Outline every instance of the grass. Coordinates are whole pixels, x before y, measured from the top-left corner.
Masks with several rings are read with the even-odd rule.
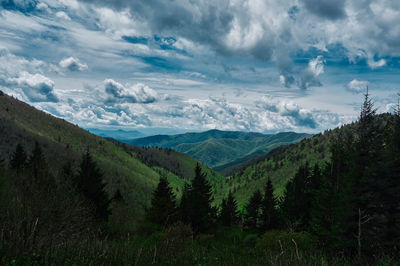
[[[180,228],[168,229],[162,232],[157,232],[149,236],[127,236],[120,239],[114,239],[90,237],[80,241],[64,243],[45,251],[32,251],[28,253],[16,255],[3,253],[0,263],[4,265],[138,265],[399,265],[394,256],[383,255],[373,258],[366,257],[361,260],[349,258],[339,254],[331,254],[325,253],[316,246],[310,247],[304,247],[291,243],[278,245],[280,248],[261,248],[258,244],[260,238],[236,229],[225,229],[214,235],[203,235],[193,236],[182,224]]]

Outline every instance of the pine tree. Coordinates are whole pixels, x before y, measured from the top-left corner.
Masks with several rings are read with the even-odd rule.
[[[194,231],[199,232],[205,232],[211,228],[213,222],[214,214],[215,210],[211,207],[212,197],[212,186],[208,182],[206,178],[206,174],[202,172],[201,168],[198,163],[195,168],[195,176],[192,182],[192,188],[189,193],[190,209],[190,221]]]
[[[277,204],[277,201],[273,194],[274,193],[274,189],[271,180],[268,178],[265,188],[264,193],[264,197],[261,203],[261,208],[262,212],[261,217],[262,227],[262,231],[265,231],[277,228],[278,224],[278,213],[276,208]]]
[[[224,198],[221,205],[220,220],[223,226],[231,226],[237,224],[238,220],[238,216],[237,203],[233,195],[232,191],[230,191],[227,198]]]
[[[17,144],[16,148],[13,154],[12,155],[10,162],[10,168],[14,170],[20,171],[25,165],[26,164],[27,156],[23,147],[21,144]]]
[[[190,193],[192,189],[191,185],[190,184],[185,182],[182,193],[181,201],[178,210],[178,216],[181,221],[185,224],[189,224],[191,223],[190,216],[191,212],[191,208],[190,203],[191,205],[191,201],[190,197],[191,197]]]
[[[398,104],[391,122],[391,126],[388,133],[385,137],[384,159],[380,174],[381,179],[380,194],[380,200],[382,208],[382,212],[386,219],[385,223],[381,231],[382,235],[382,242],[387,246],[398,248],[400,248],[400,190],[400,104]]]
[[[308,225],[310,213],[310,207],[311,203],[310,192],[311,192],[310,185],[310,178],[311,172],[308,163],[304,164],[306,165],[301,165],[295,175],[294,178],[287,183],[286,188],[284,195],[283,201],[281,203],[281,208],[286,225],[292,230],[304,230]]]
[[[35,142],[35,145],[32,154],[29,158],[27,165],[28,166],[28,170],[31,176],[31,181],[39,183],[43,183],[41,184],[44,185],[50,186],[54,185],[54,180],[50,175],[46,159],[38,142]]]
[[[317,236],[328,250],[335,251],[347,251],[353,246],[355,242],[353,226],[354,208],[354,193],[353,189],[354,171],[354,156],[355,152],[352,137],[340,135],[333,143],[331,147],[331,161],[327,163],[322,172],[318,169],[314,168],[312,180],[319,180],[318,185],[314,187],[311,205],[311,210],[310,231]]]
[[[246,207],[246,211],[244,219],[244,226],[247,231],[258,231],[260,227],[260,220],[261,208],[262,196],[259,190],[256,190],[251,197]]]
[[[79,191],[81,191],[90,204],[94,207],[95,217],[101,220],[106,220],[109,213],[108,209],[109,201],[104,189],[105,187],[102,181],[102,177],[103,175],[97,165],[92,158],[92,157],[88,149],[87,152],[83,155],[77,179],[77,186]]]
[[[176,210],[176,200],[172,190],[166,177],[161,177],[158,185],[155,191],[153,192],[153,196],[150,209],[146,213],[146,221],[156,224],[160,226],[165,226],[169,224],[175,220]]]
[[[355,176],[355,192],[357,199],[357,203],[354,211],[355,215],[356,233],[358,241],[358,252],[361,257],[361,245],[366,248],[375,246],[380,244],[376,237],[382,232],[383,223],[381,221],[382,212],[380,196],[382,192],[381,186],[383,180],[380,175],[382,161],[383,139],[383,133],[380,125],[381,121],[376,116],[376,108],[375,110],[367,89],[361,111],[359,120],[357,149],[358,151],[355,162],[357,169]]]

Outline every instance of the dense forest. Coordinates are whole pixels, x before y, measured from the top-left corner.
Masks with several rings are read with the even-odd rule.
[[[0,162],[0,256],[2,265],[49,264],[61,265],[94,264],[175,265],[179,264],[202,265],[398,265],[400,236],[400,107],[392,114],[377,114],[367,92],[358,122],[336,130],[331,136],[320,160],[307,160],[306,156],[288,178],[281,193],[277,193],[267,169],[263,169],[263,184],[248,192],[243,204],[238,204],[235,192],[229,186],[222,188],[226,182],[221,178],[210,178],[210,170],[198,164],[194,165],[190,177],[181,179],[182,187],[178,190],[172,186],[167,174],[186,175],[188,170],[177,165],[180,170],[160,171],[160,177],[143,214],[128,202],[127,192],[118,190],[108,191],[104,182],[104,173],[101,169],[101,161],[96,160],[90,148],[83,149],[77,162],[66,160],[59,166],[52,165],[55,158],[46,156],[40,143],[36,142],[32,147],[17,144],[9,157]],[[161,160],[158,164],[148,150],[140,148],[135,151],[143,162],[160,168],[169,165]],[[168,151],[163,150],[164,154],[154,158],[168,159]],[[144,193],[133,188],[129,193]],[[320,139],[321,134],[309,140]],[[295,145],[300,150],[302,142]],[[271,153],[269,160],[277,153]],[[250,179],[242,182],[255,182]]]

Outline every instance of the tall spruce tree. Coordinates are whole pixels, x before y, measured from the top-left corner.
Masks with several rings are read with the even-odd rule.
[[[361,251],[370,248],[375,248],[380,244],[377,237],[383,229],[382,215],[382,211],[380,199],[382,180],[380,176],[382,161],[383,139],[382,121],[376,117],[376,110],[367,90],[361,110],[358,129],[359,140],[357,149],[358,151],[355,163],[358,167],[355,176],[355,191],[357,198],[357,204],[355,210],[355,217],[358,252],[361,257]]]
[[[22,145],[18,143],[14,152],[11,157],[10,162],[10,168],[14,170],[19,171],[26,166],[27,156],[25,151]]]
[[[300,166],[293,179],[288,182],[285,191],[283,200],[280,207],[282,211],[284,221],[288,227],[292,230],[305,230],[308,225],[310,214],[311,199],[310,196],[310,176],[311,172],[308,163]]]
[[[182,192],[182,195],[180,203],[178,209],[178,218],[185,224],[190,224],[191,222],[190,218],[191,210],[191,201],[190,196],[191,198],[191,192],[192,188],[190,184],[185,182]]]
[[[261,192],[258,190],[256,190],[251,197],[248,204],[246,206],[246,212],[244,218],[244,226],[245,230],[250,231],[258,231],[260,228],[261,223],[260,218],[260,217],[262,210],[261,211],[262,196]]]
[[[313,195],[311,205],[311,210],[310,231],[319,238],[319,239],[328,250],[348,252],[355,243],[354,233],[352,229],[353,225],[354,195],[353,187],[354,175],[354,163],[355,149],[351,135],[339,135],[333,142],[331,146],[331,161],[326,164],[322,172],[314,169],[312,180],[319,180],[318,184],[313,191]]]
[[[157,187],[153,193],[153,196],[150,209],[148,209],[145,215],[147,221],[156,224],[160,226],[165,226],[172,223],[176,218],[176,199],[171,188],[167,179],[165,176],[161,177]]]
[[[230,191],[227,198],[224,198],[221,205],[220,220],[222,225],[225,226],[231,226],[237,224],[238,220],[238,216],[237,203],[233,195],[232,191]]]
[[[278,212],[276,208],[277,206],[277,200],[274,195],[274,189],[271,180],[268,178],[264,191],[264,197],[262,200],[261,204],[261,208],[262,212],[260,217],[262,225],[262,231],[265,231],[277,228],[278,226]]]
[[[29,173],[31,177],[31,181],[35,182],[40,183],[44,186],[44,185],[49,186],[53,186],[54,184],[54,179],[51,177],[46,159],[44,155],[41,147],[39,143],[35,141],[35,145],[31,155],[28,160],[27,165]]]
[[[198,232],[206,232],[212,227],[213,221],[215,215],[214,210],[211,206],[212,198],[212,186],[208,182],[206,178],[206,174],[202,172],[202,169],[198,163],[195,168],[195,176],[192,182],[192,188],[189,193],[190,219],[191,224],[194,230]]]
[[[391,125],[385,138],[384,159],[380,174],[381,179],[380,186],[381,193],[380,194],[380,200],[382,208],[382,213],[386,218],[385,224],[381,231],[382,235],[381,237],[382,241],[386,247],[393,247],[399,249],[400,247],[400,104],[398,104],[393,116],[391,118]]]
[[[82,192],[82,193],[88,201],[90,205],[94,208],[95,217],[100,220],[106,220],[108,216],[109,212],[108,208],[109,202],[108,198],[104,189],[105,186],[102,180],[103,175],[93,159],[88,149],[84,155],[83,155],[81,160],[80,167],[77,179],[77,184],[78,190]]]

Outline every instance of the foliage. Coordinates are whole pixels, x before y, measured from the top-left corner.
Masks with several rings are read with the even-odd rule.
[[[76,181],[78,190],[79,190],[94,208],[95,214],[98,219],[102,220],[106,220],[109,214],[108,206],[110,202],[106,193],[104,189],[105,185],[103,183],[102,179],[102,175],[103,175],[97,165],[93,160],[88,149],[84,155],[83,155],[81,160],[79,172]]]
[[[192,182],[190,187],[186,186],[186,192],[184,192],[184,196],[181,201],[181,210],[185,212],[182,214],[184,221],[188,220],[192,227],[195,232],[206,232],[211,229],[216,215],[214,208],[211,207],[212,197],[212,187],[208,182],[206,178],[206,174],[202,172],[202,170],[199,164],[197,164],[195,170],[195,176]]]
[[[220,221],[223,226],[232,226],[237,224],[239,219],[238,215],[239,215],[237,207],[237,204],[232,192],[230,192],[227,198],[223,200],[221,205],[220,218],[219,216]]]
[[[196,133],[188,133],[169,136],[165,135],[159,135],[125,141],[126,143],[145,147],[149,149],[156,147],[168,148],[186,154],[227,175],[232,174],[232,170],[227,168],[235,168],[235,164],[240,164],[245,161],[263,154],[281,145],[296,143],[305,138],[311,135],[301,133],[287,132],[270,135],[260,134],[260,133],[211,130],[206,132]]]
[[[153,196],[150,209],[146,210],[145,218],[147,222],[156,224],[162,227],[166,226],[167,224],[171,224],[176,218],[176,200],[171,188],[169,185],[168,181],[165,177],[161,177],[158,185],[156,189],[153,193]]]
[[[13,154],[12,155],[10,162],[10,167],[15,170],[21,170],[25,165],[26,164],[27,156],[23,147],[21,144],[17,144],[16,148]]]
[[[244,228],[249,231],[256,231],[260,229],[261,223],[261,212],[262,196],[259,190],[258,190],[254,192],[254,193],[250,198],[249,202],[246,207],[246,210],[244,220]]]

